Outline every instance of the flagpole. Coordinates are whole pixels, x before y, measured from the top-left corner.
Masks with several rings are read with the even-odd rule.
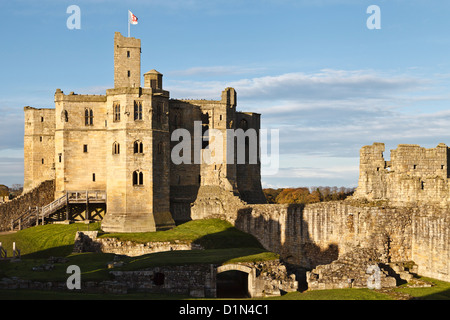
[[[130,37],[130,12],[128,12],[128,37]]]

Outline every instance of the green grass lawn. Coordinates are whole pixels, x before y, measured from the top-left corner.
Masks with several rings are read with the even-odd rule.
[[[266,299],[273,300],[393,300],[388,295],[372,290],[364,288],[359,289],[353,288],[351,289],[339,289],[321,290],[307,291],[302,293],[300,292],[292,292],[282,296],[278,297],[272,297]]]
[[[88,225],[76,223],[67,225],[59,224],[42,225],[33,227],[13,233],[4,235],[0,235],[0,241],[5,249],[8,251],[8,256],[12,255],[13,242],[16,242],[16,248],[20,249],[23,258],[47,258],[51,256],[67,256],[72,252],[76,231],[96,230],[100,230],[100,224],[96,223]]]
[[[429,300],[450,300],[450,282],[446,282],[434,279],[423,277],[419,277],[426,281],[435,284],[431,287],[417,288],[409,288],[402,286],[393,290],[397,291],[409,294],[409,295],[420,299]]]
[[[154,242],[169,242],[173,243],[176,241],[197,243],[207,249],[233,248],[244,247],[257,247],[262,248],[261,244],[254,237],[235,228],[229,222],[219,219],[208,219],[206,220],[196,220],[187,222],[169,230],[163,231],[139,233],[117,233],[99,234],[99,237],[117,238],[122,241],[130,241],[139,243]]]
[[[206,250],[178,251],[172,251],[149,254],[137,257],[124,257],[125,266],[116,270],[137,270],[155,266],[193,264],[219,264],[237,262],[247,262],[278,259],[278,255],[265,250],[254,237],[235,228],[228,222],[217,219],[190,221],[171,230],[143,233],[106,234],[101,231],[99,223],[89,225],[81,224],[60,225],[58,224],[33,227],[14,233],[0,236],[1,241],[11,257],[12,243],[16,241],[16,247],[21,250],[22,257],[21,262],[13,263],[6,261],[0,261],[0,278],[5,276],[9,277],[14,276],[24,279],[39,281],[65,281],[68,277],[66,270],[69,265],[77,265],[81,269],[83,281],[98,281],[110,279],[107,263],[113,261],[114,254],[100,253],[86,253],[76,254],[72,253],[75,235],[76,231],[91,230],[98,230],[101,237],[116,237],[123,241],[131,241],[141,243],[157,241],[171,242],[180,241],[197,243],[203,246]],[[32,271],[33,267],[45,264],[50,256],[68,257],[68,262],[54,265],[54,269],[50,271]]]

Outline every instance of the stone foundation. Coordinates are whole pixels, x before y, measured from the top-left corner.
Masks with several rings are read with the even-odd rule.
[[[118,255],[137,256],[158,252],[178,250],[199,250],[203,249],[200,245],[191,243],[184,243],[180,241],[175,243],[163,242],[135,243],[131,241],[121,241],[115,238],[97,238],[97,231],[78,231],[75,237],[74,252],[92,252],[113,253]]]

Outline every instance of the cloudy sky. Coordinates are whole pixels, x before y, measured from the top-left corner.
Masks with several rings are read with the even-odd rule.
[[[414,143],[430,149],[441,142],[450,144],[450,25],[450,2],[438,0],[226,0],[193,0],[113,1],[18,0],[0,2],[0,32],[2,41],[0,59],[0,184],[23,183],[23,106],[54,108],[53,97],[56,88],[88,94],[104,94],[106,89],[113,87],[113,38],[115,30],[127,35],[127,11],[131,10],[139,19],[139,24],[131,27],[131,35],[142,40],[141,72],[156,69],[164,74],[164,85],[173,98],[194,98],[219,99],[222,90],[230,86],[236,89],[238,96],[238,110],[262,113],[262,128],[279,130],[279,168],[276,173],[263,169],[263,185],[267,187],[306,186],[356,186],[358,178],[359,151],[362,146],[378,142],[386,143],[385,159],[389,159],[389,150],[402,143]],[[66,11],[71,4],[80,7],[81,29],[67,29],[67,21],[71,14]],[[373,4],[380,8],[381,29],[369,29],[366,22],[371,16],[366,9]]]

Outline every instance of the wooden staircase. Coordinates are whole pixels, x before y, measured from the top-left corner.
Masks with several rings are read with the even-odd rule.
[[[67,191],[65,195],[42,207],[31,207],[18,218],[11,220],[11,230],[13,231],[17,229],[20,230],[30,227],[34,225],[39,225],[40,221],[43,225],[45,220],[49,218],[57,212],[64,208],[68,209],[70,204],[86,204],[87,209],[90,203],[106,203],[106,191],[100,190],[86,190],[84,191]],[[69,220],[69,210],[66,210],[66,220]]]

